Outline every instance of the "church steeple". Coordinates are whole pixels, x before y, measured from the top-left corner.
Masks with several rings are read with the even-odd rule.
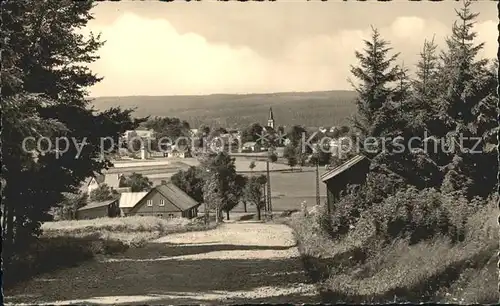
[[[274,129],[274,118],[273,114],[272,107],[270,107],[269,112],[268,123],[268,127],[270,127]]]

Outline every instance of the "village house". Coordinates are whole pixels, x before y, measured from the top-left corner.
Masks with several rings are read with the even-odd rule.
[[[183,191],[169,181],[155,187],[148,192],[129,192],[121,193],[119,204],[122,216],[131,216],[135,215],[144,216],[155,216],[165,218],[181,217],[190,219],[196,217],[198,208],[200,204],[193,199]]]
[[[166,152],[166,156],[170,158],[184,158],[189,157],[189,152],[187,151],[183,151],[173,148],[175,149],[169,150],[170,151]]]
[[[124,139],[130,139],[128,138],[135,134],[135,136],[145,139],[153,139],[154,137],[154,131],[152,130],[148,130],[138,129],[136,130],[127,130],[123,135]]]
[[[191,153],[189,149],[187,148],[179,148],[175,145],[170,145],[164,154],[164,157],[173,158],[182,158],[191,157]]]
[[[120,212],[118,204],[118,198],[113,200],[106,201],[100,202],[91,202],[84,206],[78,209],[76,213],[76,219],[80,220],[85,219],[91,219],[107,217],[116,217],[120,216]]]
[[[200,130],[196,129],[190,129],[190,136],[192,137],[196,137],[198,135],[198,131]]]
[[[243,144],[242,149],[243,152],[260,152],[261,150],[261,146],[256,142],[247,142]]]
[[[111,173],[107,174],[101,174],[97,173],[91,177],[84,181],[81,186],[80,191],[89,195],[92,191],[96,189],[100,186],[104,184],[113,189],[119,193],[129,191],[130,187],[120,187],[120,182],[123,177],[123,174],[115,174]]]
[[[342,190],[345,191],[348,185],[360,185],[364,183],[369,170],[370,162],[365,156],[359,155],[354,157],[343,164],[323,174],[321,177],[322,182],[326,184],[327,194],[328,212],[333,211],[335,203],[339,201]]]

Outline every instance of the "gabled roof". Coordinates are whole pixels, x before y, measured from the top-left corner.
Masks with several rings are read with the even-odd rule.
[[[138,204],[140,200],[141,200],[150,192],[124,192],[120,194],[119,207],[122,208],[132,208]]]
[[[105,175],[103,183],[110,187],[114,189],[117,189],[119,186],[120,180],[118,176],[119,175],[114,173],[110,173]]]
[[[104,174],[94,173],[94,175],[90,178],[89,183],[89,184],[91,183],[93,179],[99,184],[103,183],[105,179],[105,175]]]
[[[106,206],[112,203],[118,201],[115,199],[113,200],[111,200],[99,202],[91,202],[84,206],[78,209],[78,211],[82,211],[91,209],[101,207]]]
[[[365,156],[361,155],[356,155],[358,156],[354,157],[343,164],[325,173],[321,176],[321,180],[324,182],[340,174],[366,158]]]
[[[183,191],[172,183],[168,182],[165,184],[159,185],[155,187],[149,192],[127,192],[121,193],[119,208],[133,208],[147,195],[152,192],[157,191],[170,202],[182,211],[188,210],[200,204],[193,199]]]
[[[131,187],[119,187],[114,190],[119,193],[127,192],[131,192]]]
[[[184,211],[192,208],[200,204],[193,199],[183,191],[171,182],[170,181],[165,184],[160,185],[155,187],[155,189],[171,202],[175,206]]]

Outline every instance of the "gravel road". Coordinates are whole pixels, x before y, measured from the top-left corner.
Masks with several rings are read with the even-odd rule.
[[[42,275],[5,292],[6,303],[67,304],[77,303],[94,304],[213,304],[284,303],[320,303],[319,297],[313,284],[309,283],[300,260],[291,229],[284,225],[252,222],[225,223],[212,231],[183,233],[166,236],[152,242],[143,248],[131,249],[120,255],[101,257],[74,267]]]

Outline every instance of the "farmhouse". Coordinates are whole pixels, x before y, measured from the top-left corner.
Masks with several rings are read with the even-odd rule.
[[[334,204],[339,200],[341,191],[344,191],[348,185],[361,184],[365,182],[367,174],[369,170],[370,161],[365,157],[359,154],[358,156],[354,157],[343,164],[325,173],[321,176],[321,180],[326,184],[327,190],[328,211],[330,212],[334,209]]]
[[[124,133],[123,137],[126,139],[129,139],[129,137],[135,136],[139,138],[148,139],[153,139],[154,137],[154,131],[152,130],[143,130],[139,129],[137,130],[128,130]]]
[[[120,182],[123,176],[122,174],[103,174],[95,173],[94,175],[83,182],[80,190],[84,193],[90,194],[93,190],[104,184],[115,190],[119,192],[127,191],[127,188],[120,188]]]
[[[243,151],[258,152],[260,151],[261,147],[260,145],[255,142],[245,142],[242,147]]]
[[[118,198],[113,200],[106,201],[100,202],[93,202],[89,203],[85,206],[78,209],[76,213],[76,218],[80,220],[83,219],[90,219],[106,217],[116,217],[120,215],[118,204]]]
[[[179,217],[188,218],[192,218],[196,217],[199,204],[171,182],[164,182],[160,185],[155,187],[148,192],[129,192],[121,193],[119,205],[122,216],[129,216],[133,215],[146,216],[154,216],[166,218]]]
[[[190,150],[187,148],[179,148],[175,145],[171,145],[165,153],[166,157],[173,158],[183,158],[190,157],[191,155]]]

